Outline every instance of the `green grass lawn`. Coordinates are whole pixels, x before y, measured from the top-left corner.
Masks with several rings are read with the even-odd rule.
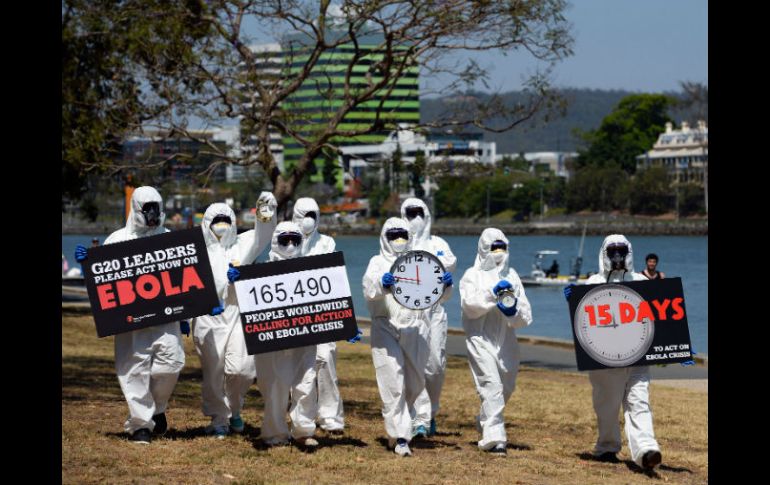
[[[184,338],[188,359],[168,408],[169,433],[146,447],[129,442],[122,426],[128,412],[114,371],[113,338],[97,338],[92,317],[66,313],[62,320],[62,483],[172,484],[303,483],[461,484],[466,483],[515,484],[608,484],[665,483],[701,484],[708,482],[708,410],[706,393],[653,385],[651,395],[657,437],[663,453],[663,464],[650,476],[631,463],[625,442],[620,464],[599,463],[589,458],[596,435],[590,385],[585,374],[559,372],[522,367],[515,391],[505,410],[510,453],[502,458],[478,452],[474,418],[480,406],[466,359],[450,356],[438,422],[439,434],[425,441],[412,443],[413,458],[401,458],[387,450],[379,396],[368,345],[338,343],[338,372],[347,428],[344,436],[328,436],[317,430],[320,448],[310,455],[290,446],[266,449],[258,438],[263,401],[256,385],[250,390],[243,415],[246,425],[245,433],[218,440],[205,436],[202,428],[209,422],[200,409],[201,367],[190,338]]]

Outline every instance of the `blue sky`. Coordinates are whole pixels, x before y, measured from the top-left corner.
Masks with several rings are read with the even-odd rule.
[[[554,84],[560,87],[573,87],[599,89],[614,89],[647,92],[679,91],[679,81],[693,81],[708,84],[708,1],[702,0],[572,0],[566,13],[575,40],[573,48],[574,55],[560,62],[554,70]],[[495,52],[474,55],[477,62],[490,73],[490,88],[504,91],[520,89],[522,76],[534,71],[538,65],[528,53],[514,53],[504,57]]]

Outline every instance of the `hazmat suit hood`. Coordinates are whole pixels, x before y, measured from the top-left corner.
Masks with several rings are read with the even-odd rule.
[[[292,220],[301,230],[303,227],[303,220],[309,212],[315,212],[316,216],[315,227],[308,233],[301,231],[303,235],[302,254],[307,254],[312,247],[320,240],[320,235],[318,232],[318,227],[320,215],[320,210],[316,201],[312,198],[299,198],[295,203],[293,210],[293,216]]]
[[[396,253],[391,246],[390,242],[387,240],[386,233],[389,229],[400,228],[409,231],[409,224],[403,219],[392,217],[385,221],[382,228],[380,238],[380,255],[389,263],[393,263],[401,253]],[[413,236],[409,232],[410,236],[405,252],[412,249]]]
[[[283,221],[277,225],[273,233],[271,243],[271,249],[269,253],[269,261],[280,261],[301,256],[301,251],[302,245],[306,239],[302,233],[300,226],[290,221]],[[293,232],[302,235],[302,241],[298,247],[294,255],[289,256],[282,250],[282,246],[278,242],[279,235]]]
[[[221,203],[213,203],[206,210],[201,224],[201,228],[206,245],[214,279],[218,295],[223,299],[227,298],[229,281],[227,278],[228,263],[232,262],[227,257],[228,249],[235,245],[237,241],[236,221],[234,212],[227,204]],[[230,226],[225,234],[218,240],[211,230],[211,226],[213,219],[220,215],[230,217],[231,222]]]
[[[483,271],[491,271],[496,269],[496,273],[501,280],[508,274],[509,266],[510,247],[508,243],[508,240],[502,231],[496,228],[487,228],[481,234],[478,245],[478,252],[474,263],[474,267]],[[491,247],[492,243],[499,240],[505,242],[508,249],[503,260],[497,265],[491,255]]]
[[[612,271],[612,266],[611,261],[607,255],[606,250],[609,245],[616,244],[625,244],[628,248],[628,253],[625,258],[625,270],[630,274],[634,273],[633,262],[633,254],[632,245],[624,235],[614,234],[606,237],[602,244],[599,254],[599,274],[603,275],[605,279],[609,279],[609,275]]]
[[[148,186],[143,186],[135,189],[132,194],[130,211],[127,219],[126,228],[129,234],[136,235],[147,236],[166,233],[164,225],[165,215],[163,208],[163,201],[161,196],[155,188]],[[157,202],[160,208],[159,223],[157,227],[151,227],[147,226],[144,215],[142,213],[142,207],[149,202]]]
[[[201,224],[204,237],[207,247],[220,244],[227,249],[236,243],[237,239],[236,219],[234,211],[226,203],[213,203],[206,210]],[[219,240],[211,230],[211,225],[214,218],[221,215],[229,217],[231,222],[230,226],[226,233]]]
[[[429,250],[428,244],[431,237],[431,224],[432,220],[430,212],[426,204],[421,200],[417,198],[408,198],[403,203],[401,207],[401,217],[406,222],[411,234],[411,243],[412,249],[419,250]],[[424,223],[419,231],[414,231],[411,229],[412,225],[406,216],[406,208],[411,206],[421,207],[425,215]]]

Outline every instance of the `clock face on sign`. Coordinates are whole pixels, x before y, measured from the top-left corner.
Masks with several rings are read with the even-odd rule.
[[[594,360],[608,367],[623,367],[632,364],[644,356],[652,343],[654,335],[654,323],[646,316],[640,323],[636,318],[622,317],[620,313],[621,304],[628,308],[638,309],[643,299],[637,292],[625,286],[612,284],[603,284],[587,292],[578,304],[574,320],[574,330],[578,341],[586,353]]]
[[[390,270],[396,280],[395,284],[390,288],[391,293],[399,304],[410,309],[425,309],[434,306],[444,293],[444,285],[442,279],[445,272],[444,266],[437,257],[425,251],[409,251],[403,255],[397,258]]]

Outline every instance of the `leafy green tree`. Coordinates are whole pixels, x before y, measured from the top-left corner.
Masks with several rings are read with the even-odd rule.
[[[648,214],[652,215],[664,213],[669,210],[670,206],[672,191],[668,177],[667,170],[662,167],[652,167],[637,173],[630,184],[630,212],[633,214]]]
[[[590,166],[579,170],[566,186],[566,205],[568,211],[573,212],[584,210],[601,211],[621,210],[628,208],[628,174],[620,168],[615,166],[603,167]]]
[[[508,156],[503,157],[496,165],[502,169],[505,174],[509,174],[513,171],[528,172],[530,168],[530,162],[525,159],[523,153],[520,153],[516,158],[512,158]]]
[[[192,93],[203,84],[189,73],[198,60],[196,50],[210,32],[210,25],[205,19],[206,3],[194,0],[167,2],[156,0],[97,1],[79,0],[62,0],[62,205],[66,199],[78,200],[89,190],[86,173],[100,174],[114,169],[123,138],[126,134],[140,130],[145,122],[167,116],[179,101],[179,85]]]
[[[418,151],[415,155],[415,159],[410,168],[410,180],[411,186],[417,198],[423,198],[425,195],[425,191],[422,185],[425,181],[426,165],[425,156],[423,151]]]
[[[680,215],[685,216],[695,214],[705,214],[704,193],[704,188],[695,183],[684,183],[679,188],[679,196],[680,200],[679,205],[679,209]]]
[[[580,134],[588,148],[579,151],[579,156],[576,163],[577,168],[592,166],[603,167],[618,166],[630,175],[636,172],[636,157],[651,149],[658,137],[665,129],[665,123],[672,121],[666,112],[675,102],[674,98],[660,94],[635,94],[623,98],[612,112],[604,118],[599,129]]]

